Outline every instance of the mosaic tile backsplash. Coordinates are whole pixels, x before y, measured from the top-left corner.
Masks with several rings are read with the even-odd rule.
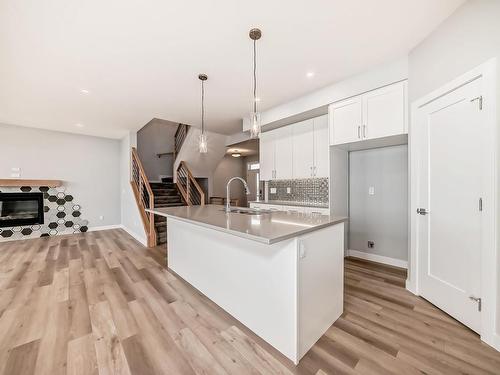
[[[55,188],[43,187],[33,187],[25,186],[23,187],[0,187],[0,191],[5,193],[16,192],[42,192],[44,195],[44,224],[12,227],[0,228],[0,242],[15,239],[26,239],[38,237],[55,236],[55,235],[85,232],[88,230],[88,220],[82,218],[82,209],[81,205],[75,202],[73,196],[67,192],[64,186]]]
[[[306,204],[322,206],[323,205],[328,205],[329,193],[329,178],[309,178],[307,179],[277,180],[270,180],[267,185],[268,193],[268,200],[291,202],[297,202]],[[276,188],[276,194],[271,194],[271,188]],[[287,193],[287,188],[291,189],[291,193]]]

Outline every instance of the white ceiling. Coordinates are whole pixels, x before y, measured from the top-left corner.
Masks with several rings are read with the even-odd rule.
[[[206,86],[206,117],[208,130],[229,134],[241,131],[241,118],[247,115],[251,102],[251,81],[252,47],[247,30],[257,25],[264,33],[258,45],[260,109],[267,109],[382,63],[405,55],[461,4],[463,0],[316,0],[303,1],[255,0],[251,1],[231,0],[105,0],[1,0],[0,5],[0,122],[11,124],[118,138],[128,130],[136,130],[155,117],[198,126],[200,114],[198,73],[203,72],[209,76]],[[308,70],[316,73],[312,79],[305,76]],[[90,94],[81,94],[80,89],[90,90]]]

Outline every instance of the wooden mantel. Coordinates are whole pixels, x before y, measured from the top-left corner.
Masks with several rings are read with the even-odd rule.
[[[41,186],[54,187],[58,187],[62,185],[62,180],[48,180],[26,179],[0,179],[0,187],[10,187],[33,186]]]

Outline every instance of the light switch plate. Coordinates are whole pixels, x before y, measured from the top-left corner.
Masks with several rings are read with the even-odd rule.
[[[369,186],[368,193],[369,195],[373,195],[375,194],[375,190],[373,186],[371,186],[370,188]]]
[[[291,192],[291,188],[289,187],[287,187],[287,194],[290,194]]]
[[[11,173],[10,176],[12,178],[18,178],[20,177],[20,173]]]

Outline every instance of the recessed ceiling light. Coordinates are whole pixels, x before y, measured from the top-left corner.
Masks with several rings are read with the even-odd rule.
[[[84,127],[84,125],[80,123],[76,123],[75,126],[75,127],[82,128]]]
[[[309,72],[307,72],[306,75],[307,78],[310,78],[314,77],[315,73],[311,71]]]
[[[86,89],[80,89],[80,93],[86,95],[90,94],[90,91]]]

